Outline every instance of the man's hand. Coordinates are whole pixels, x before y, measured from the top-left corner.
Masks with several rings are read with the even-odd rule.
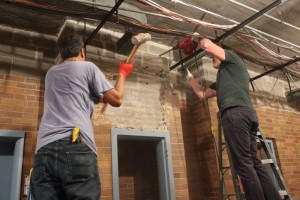
[[[183,67],[184,68],[180,68],[178,71],[182,74],[181,75],[187,79],[188,80],[192,79],[190,78],[194,78],[194,77],[187,68]]]
[[[133,63],[130,63],[126,64],[126,60],[123,60],[120,64],[118,72],[120,73],[118,74],[122,74],[125,78],[129,75],[130,75],[133,69]]]
[[[211,40],[207,38],[204,38],[200,40],[199,43],[200,48],[202,49],[209,54],[210,54],[215,57],[219,60],[221,61],[225,61],[225,50],[221,47],[212,42]]]
[[[194,77],[187,68],[185,68],[187,75],[186,74],[186,79],[189,80],[192,78],[194,78]]]

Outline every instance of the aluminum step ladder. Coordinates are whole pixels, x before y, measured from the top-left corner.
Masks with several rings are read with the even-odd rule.
[[[218,152],[219,172],[219,176],[220,200],[227,200],[232,198],[230,197],[235,197],[236,200],[246,200],[245,195],[242,191],[240,182],[237,174],[233,166],[232,161],[230,150],[227,146],[225,139],[223,139],[223,133],[221,124],[221,120],[219,118],[218,123]],[[261,144],[265,154],[266,158],[262,160],[262,163],[266,165],[270,165],[271,168],[276,180],[277,184],[279,188],[279,193],[283,200],[292,200],[291,195],[280,171],[273,153],[272,152],[267,140],[263,133],[262,129],[259,127],[256,138]],[[225,185],[224,177],[227,172],[231,172],[233,182],[234,190],[233,192],[228,192]],[[223,156],[225,149],[227,152],[228,160],[230,165],[223,165]]]
[[[277,184],[279,187],[279,192],[283,200],[292,200],[292,197],[284,180],[282,175],[275,158],[273,153],[263,132],[261,128],[259,128],[256,138],[261,144],[266,156],[266,159],[263,159],[262,162],[263,164],[268,165],[270,166],[275,177]]]

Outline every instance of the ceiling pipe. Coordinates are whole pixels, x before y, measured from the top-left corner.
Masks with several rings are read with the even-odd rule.
[[[88,46],[87,45],[98,32],[103,26],[106,22],[113,14],[118,8],[122,3],[125,0],[119,0],[115,5],[110,11],[111,12],[107,13],[101,21],[100,23],[97,27],[90,35],[87,39],[84,44],[84,47]]]
[[[297,58],[286,63],[273,68],[274,69],[272,69],[261,74],[252,78],[250,78],[250,80],[251,82],[266,75],[278,70],[283,69],[283,68],[288,66],[292,64],[300,61],[300,57]]]
[[[120,8],[117,10],[122,11],[126,11],[136,13],[148,15],[159,17],[168,18],[168,19],[172,19],[173,18],[162,14],[160,14],[151,12],[136,10],[131,9],[127,8]],[[111,9],[112,7],[110,6],[95,2],[93,2],[85,0],[72,0],[72,1],[88,5],[98,6],[100,7],[107,8]]]
[[[266,14],[263,15],[273,20],[281,23],[288,26],[298,30],[299,32],[300,30],[300,28],[291,24],[281,20],[270,15]],[[241,7],[245,8],[254,12],[258,12],[260,10],[258,10],[246,5],[234,0],[226,0],[232,3]]]
[[[292,46],[300,49],[300,46],[299,46],[288,41],[282,39],[270,34],[264,32],[254,28],[246,25],[245,27],[253,31],[269,37],[290,45]],[[211,11],[208,11],[204,9],[198,7],[192,6],[195,8],[205,13],[221,19],[224,19],[235,24],[239,24],[239,22],[229,18],[222,15],[217,14]],[[289,0],[282,0],[282,4],[288,1]],[[183,2],[178,0],[177,2],[179,3],[183,3]],[[186,3],[183,4],[186,5]]]
[[[246,27],[253,31],[257,32],[261,34],[269,37],[282,42],[284,43],[300,49],[300,46],[296,45],[292,43],[277,37],[261,31],[249,26],[244,26]],[[224,19],[235,24],[239,24],[240,23],[236,21],[227,17],[223,16],[208,10],[197,7],[197,9],[207,14],[214,16],[218,18]],[[139,13],[147,15],[151,15],[154,16],[167,18],[172,19],[171,17],[164,15],[150,12],[133,10],[129,9],[121,8],[118,9],[121,10],[130,12]],[[109,8],[113,8],[110,6],[108,6],[100,3],[87,1],[85,0],[73,0],[71,1],[87,4],[92,5]]]
[[[214,43],[217,43],[224,39],[235,32],[242,28],[247,24],[248,24],[256,19],[276,6],[280,4],[283,1],[281,0],[277,0],[266,7],[260,11],[256,13],[247,19],[245,21],[234,27],[232,29],[213,40]],[[194,54],[188,56],[180,61],[169,68],[171,70],[175,68],[179,65],[183,64],[183,63],[204,51],[202,49],[198,49]],[[203,54],[202,56],[204,56]]]

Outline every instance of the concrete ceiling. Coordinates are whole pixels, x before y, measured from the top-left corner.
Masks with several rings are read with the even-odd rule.
[[[256,13],[274,2],[274,0],[227,0],[203,1],[191,0],[187,1],[181,0],[125,0],[120,6],[118,10],[118,18],[114,14],[105,24],[105,28],[111,28],[123,32],[130,32],[134,34],[141,32],[149,32],[152,36],[154,41],[172,46],[176,46],[179,40],[185,37],[194,36],[195,32],[203,36],[214,39],[227,32],[235,25],[241,23]],[[300,8],[300,0],[286,0],[262,16],[258,18],[233,34],[220,41],[219,44],[235,50],[244,58],[248,65],[260,73],[273,68],[294,59],[300,55],[300,22],[299,18]],[[65,1],[59,0],[54,0],[50,1],[44,0],[27,1],[23,0],[8,1],[0,2],[0,25],[36,32],[53,36],[58,36],[63,25],[66,19],[71,19],[83,22],[87,22],[93,25],[97,26],[108,12],[115,5],[116,1],[108,0],[69,0]],[[298,81],[300,77],[300,66],[299,62],[284,68],[284,71],[293,76]],[[171,18],[176,15],[177,19]],[[151,4],[157,6],[155,9]],[[174,53],[179,50],[174,49]],[[184,54],[182,58],[187,57]]]

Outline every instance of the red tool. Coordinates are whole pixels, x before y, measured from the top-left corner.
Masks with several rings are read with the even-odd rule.
[[[197,47],[198,43],[191,38],[193,37],[189,37],[179,40],[179,42],[178,47],[184,51],[182,52],[186,55],[191,55]]]

